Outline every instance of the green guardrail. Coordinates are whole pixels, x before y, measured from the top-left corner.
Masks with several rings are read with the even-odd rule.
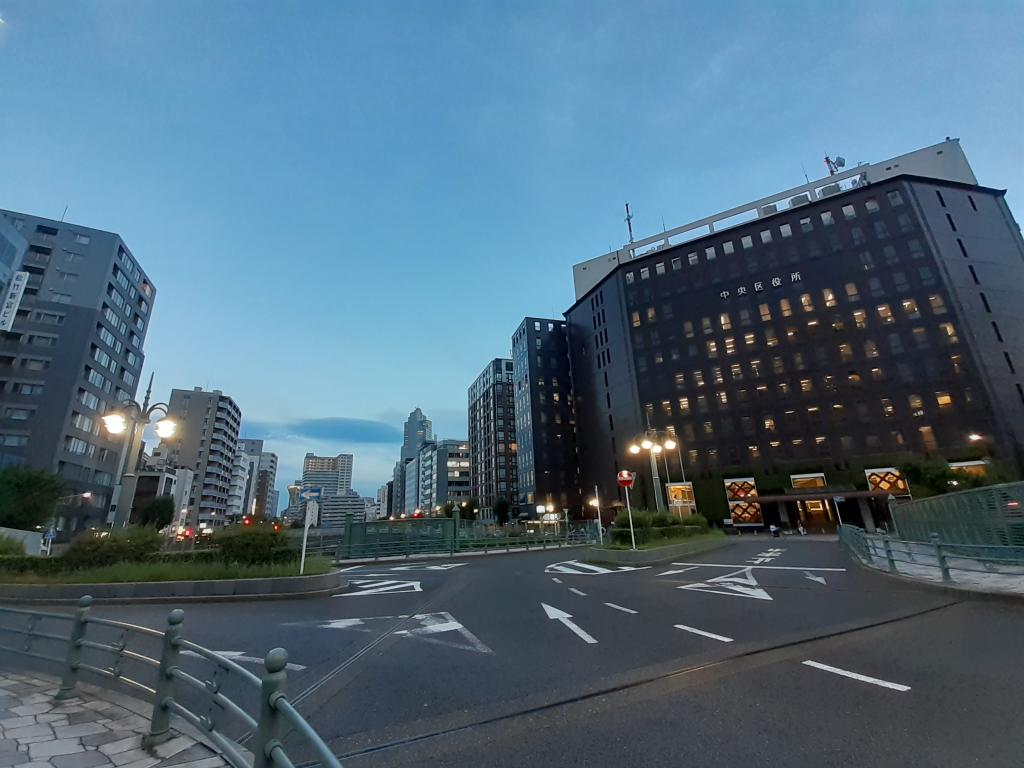
[[[432,540],[419,540],[413,539],[359,543],[340,543],[335,554],[337,560],[393,557],[445,553],[452,555],[462,552],[480,551],[487,552],[502,550],[506,551],[523,550],[550,549],[595,543],[597,539],[589,536],[571,535],[567,537],[493,537],[466,539]]]
[[[942,543],[1002,546],[1024,546],[1024,482],[1015,482],[950,493],[911,502],[891,505],[890,510],[898,537],[910,541],[930,541],[935,534]]]

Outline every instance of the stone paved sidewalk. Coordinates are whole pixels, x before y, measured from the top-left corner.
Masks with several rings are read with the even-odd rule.
[[[58,680],[40,675],[23,674],[0,670],[0,768],[170,768],[222,768],[227,763],[207,746],[177,731],[170,740],[156,747],[151,753],[142,749],[142,736],[148,731],[148,712],[151,706],[131,697],[79,683],[79,698],[57,701],[53,698],[58,688]]]

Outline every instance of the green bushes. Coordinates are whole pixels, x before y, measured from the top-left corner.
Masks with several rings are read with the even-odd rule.
[[[283,563],[295,560],[298,556],[298,552],[288,547],[287,539],[282,533],[275,531],[272,526],[257,526],[253,527],[231,526],[215,533],[213,542],[219,549],[222,559],[226,562],[251,564],[256,563]]]
[[[158,552],[162,543],[162,539],[158,532],[151,528],[126,528],[103,536],[97,536],[90,532],[84,533],[75,539],[61,558],[70,569],[74,569],[106,566],[119,562],[132,562],[142,560]]]
[[[12,537],[0,534],[0,556],[20,555],[24,555],[24,547],[21,541]]]
[[[667,540],[691,536],[706,532],[708,528],[708,521],[703,515],[695,514],[685,517],[680,517],[672,513],[651,513],[641,510],[633,513],[633,534],[638,545],[663,539]],[[624,511],[616,517],[612,531],[612,543],[617,544],[630,545],[632,540],[630,532],[629,517]]]

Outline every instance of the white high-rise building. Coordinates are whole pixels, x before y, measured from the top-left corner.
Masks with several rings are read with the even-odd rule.
[[[304,458],[303,465],[303,472],[301,484],[303,489],[316,488],[322,488],[322,496],[334,496],[345,495],[351,491],[353,460],[353,454],[340,454],[334,457],[318,456],[312,453],[307,453]]]

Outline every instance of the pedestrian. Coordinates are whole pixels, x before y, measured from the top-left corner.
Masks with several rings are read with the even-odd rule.
[[[772,537],[778,538],[780,534],[777,526],[773,522],[770,526],[770,533]]]
[[[807,532],[802,523],[801,521],[798,525],[798,530],[800,535],[806,535]]]

